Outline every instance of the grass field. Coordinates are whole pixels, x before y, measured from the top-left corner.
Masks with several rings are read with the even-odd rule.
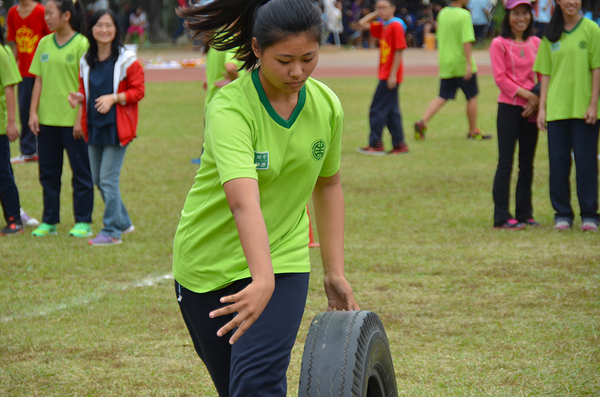
[[[497,157],[496,141],[474,142],[466,139],[467,127],[463,97],[450,104],[431,122],[426,142],[414,142],[411,126],[437,92],[437,77],[407,78],[402,87],[401,103],[410,151],[409,155],[372,158],[356,154],[355,147],[366,144],[368,107],[377,81],[373,78],[324,80],[339,94],[345,109],[342,172],[346,202],[346,272],[361,308],[378,313],[384,323],[391,346],[400,396],[600,396],[600,235],[579,232],[580,220],[570,232],[553,232],[553,212],[549,202],[546,135],[540,134],[534,184],[534,213],[543,226],[515,232],[493,230],[491,189]],[[69,166],[63,174],[62,217],[58,236],[41,239],[25,236],[0,239],[0,396],[215,396],[208,374],[195,354],[177,306],[170,273],[173,237],[183,203],[196,171],[188,161],[199,154],[203,120],[203,93],[199,83],[150,83],[141,106],[139,137],[129,148],[122,173],[121,190],[137,231],[124,237],[122,246],[90,248],[85,241],[66,237],[73,222]],[[313,270],[307,307],[288,374],[290,396],[296,395],[304,340],[311,319],[326,308],[318,248],[311,251]],[[35,164],[14,166],[23,208],[39,219],[42,211],[42,195]],[[483,132],[495,134],[496,89],[490,76],[481,77],[480,122]],[[100,230],[103,204],[96,193],[93,231]]]

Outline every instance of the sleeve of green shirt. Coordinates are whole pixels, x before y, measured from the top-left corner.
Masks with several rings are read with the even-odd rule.
[[[332,134],[330,147],[324,160],[323,166],[319,175],[322,177],[329,177],[335,175],[340,169],[341,148],[341,144],[343,125],[343,111],[341,105],[334,107],[334,113],[332,119]]]
[[[236,178],[249,178],[258,179],[255,162],[252,134],[249,121],[239,110],[232,108],[220,108],[216,106],[209,107],[206,117],[205,145],[214,158],[221,184]]]
[[[463,44],[470,43],[475,41],[474,30],[472,22],[469,13],[465,13],[465,14],[462,19],[462,42]]]
[[[3,53],[0,56],[0,71],[1,77],[0,82],[3,89],[9,86],[15,85],[21,82],[22,80],[12,53],[12,51],[8,46],[4,46],[0,51]]]
[[[30,66],[29,73],[30,73],[37,76],[41,76],[41,54],[44,50],[44,45],[46,41],[44,37],[39,43]]]
[[[87,52],[89,48],[89,42],[86,38],[85,40],[82,40],[78,50],[78,59],[79,61],[86,52],[87,54]]]
[[[551,75],[552,65],[550,54],[550,43],[548,39],[544,37],[541,42],[539,47],[537,56],[534,65],[533,69],[535,72],[540,73],[547,76]]]
[[[600,28],[592,25],[590,41],[589,49],[590,53],[590,68],[591,70],[600,68]]]

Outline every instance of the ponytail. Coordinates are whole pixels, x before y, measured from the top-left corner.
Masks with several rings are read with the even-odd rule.
[[[564,29],[564,18],[563,13],[561,7],[557,4],[555,8],[552,16],[550,21],[544,30],[544,34],[548,39],[551,43],[557,42],[560,38]]]
[[[85,29],[85,12],[84,7],[81,0],[49,0],[55,2],[62,15],[63,14],[68,11],[71,15],[70,22],[72,29],[79,33],[84,33]]]
[[[259,61],[252,49],[252,38],[256,38],[259,46],[263,50],[289,36],[304,33],[309,33],[320,43],[323,26],[320,12],[311,0],[215,0],[203,6],[187,9],[179,9],[178,15],[186,20],[186,28],[192,31],[194,38],[202,38],[206,45],[220,51],[238,48],[236,58],[244,62],[242,69],[249,70],[258,65]]]

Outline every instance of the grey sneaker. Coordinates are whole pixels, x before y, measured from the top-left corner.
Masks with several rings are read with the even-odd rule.
[[[558,220],[560,221],[556,221],[555,224],[554,230],[559,231],[565,231],[570,229],[571,228],[571,224],[568,221],[564,220]],[[596,228],[597,230],[597,225]]]
[[[598,224],[592,221],[584,221],[582,224],[581,230],[584,232],[598,232]]]
[[[30,227],[35,227],[39,226],[39,221],[36,219],[31,217],[27,214],[26,214],[22,208],[20,208],[20,215],[23,225]]]
[[[135,228],[133,224],[127,228],[121,231],[121,235],[130,234],[128,233],[133,233],[135,230]]]

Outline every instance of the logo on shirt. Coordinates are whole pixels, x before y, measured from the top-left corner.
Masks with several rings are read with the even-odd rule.
[[[42,53],[40,57],[41,62],[48,62],[49,58],[49,53]]]
[[[311,152],[312,156],[315,161],[319,161],[322,160],[325,154],[326,145],[324,140],[320,139],[314,142],[311,147]]]
[[[385,40],[381,39],[380,40],[380,52],[381,54],[380,59],[380,63],[383,64],[387,63],[391,53],[391,49],[389,45]]]
[[[586,42],[582,40],[579,44],[579,46],[581,49],[585,49],[587,48],[587,44]]]
[[[15,41],[19,52],[22,53],[33,54],[40,39],[39,36],[33,30],[26,26],[22,26],[21,28],[17,29],[15,36]]]
[[[269,152],[259,152],[255,151],[255,161],[256,169],[259,170],[267,170],[269,167]]]
[[[66,57],[66,61],[70,63],[71,62],[73,62],[75,58],[72,54],[68,54]]]
[[[551,44],[551,52],[557,51],[561,49],[561,47],[560,42],[555,42]]]

